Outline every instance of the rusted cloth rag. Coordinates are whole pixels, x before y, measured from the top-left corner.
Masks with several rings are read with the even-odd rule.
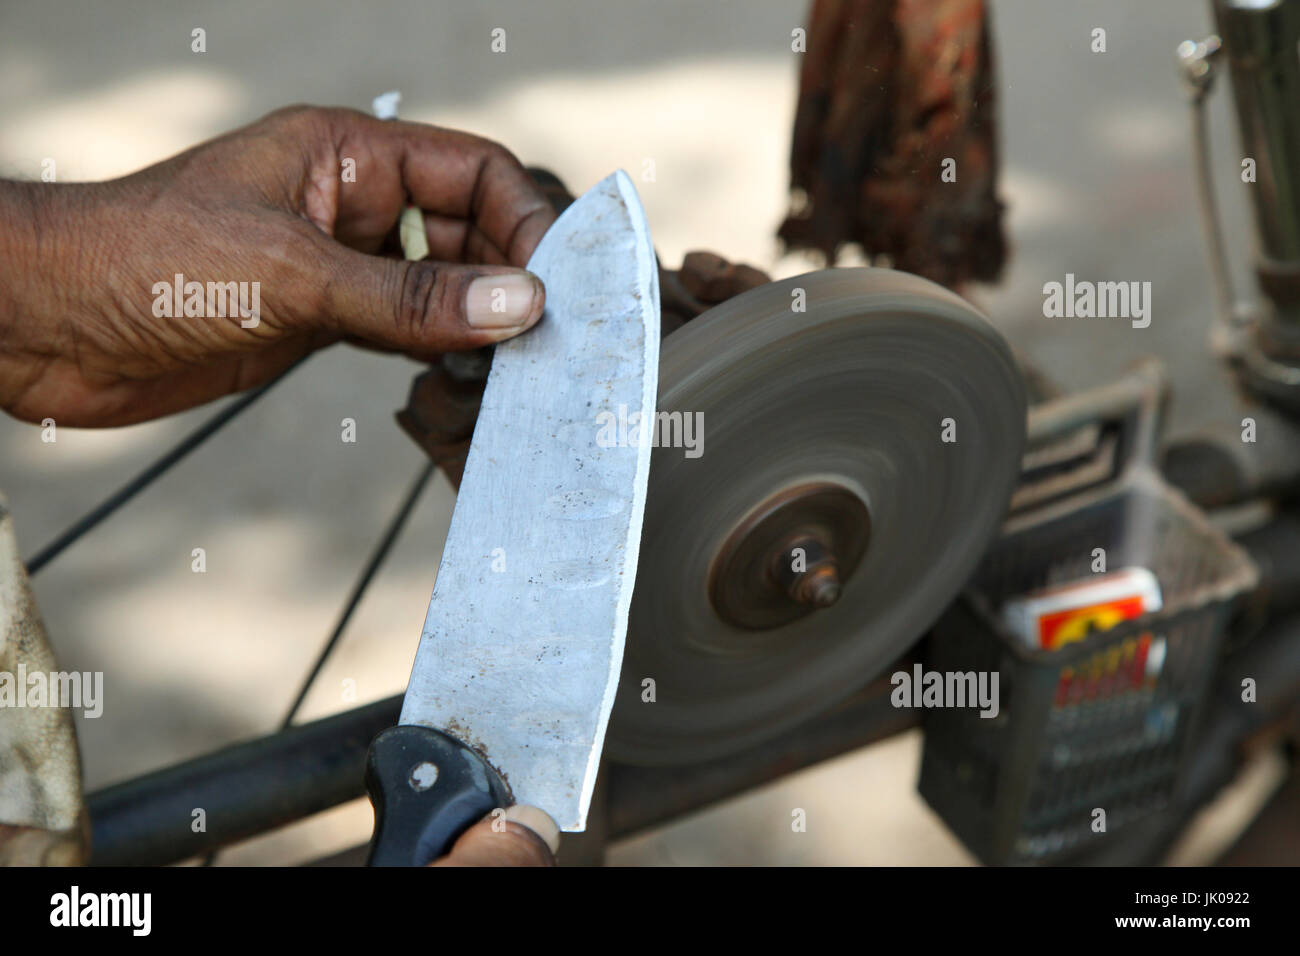
[[[991,281],[1000,274],[1007,252],[1002,226],[1002,204],[997,196],[998,148],[989,21],[986,0],[814,0],[810,12],[806,52],[803,56],[791,159],[792,210],[778,232],[788,247],[818,250],[834,265],[843,245],[858,244],[869,257],[888,255],[894,268],[918,274],[955,289],[970,280]]]

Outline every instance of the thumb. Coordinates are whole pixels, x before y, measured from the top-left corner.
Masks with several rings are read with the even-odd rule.
[[[371,256],[338,246],[333,272],[335,279],[324,287],[324,317],[336,331],[384,346],[420,353],[466,350],[508,339],[532,326],[542,316],[546,293],[540,278],[524,270],[502,266],[460,265],[434,261],[402,261]]]
[[[507,809],[494,811],[467,830],[456,842],[448,855],[429,865],[434,866],[492,867],[503,866],[554,866],[559,844],[559,828],[544,811],[531,806],[515,805]]]

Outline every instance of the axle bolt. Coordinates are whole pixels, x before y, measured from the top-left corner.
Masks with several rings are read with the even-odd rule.
[[[777,581],[792,599],[804,606],[823,608],[831,606],[839,599],[842,590],[836,559],[822,539],[814,535],[801,535],[788,540],[788,544],[778,552],[774,559],[773,572]]]

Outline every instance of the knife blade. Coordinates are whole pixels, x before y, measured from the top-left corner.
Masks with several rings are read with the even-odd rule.
[[[366,774],[376,816],[371,865],[421,865],[445,853],[463,830],[493,809],[515,801],[541,807],[566,831],[583,830],[618,681],[636,568],[647,485],[657,389],[660,314],[656,261],[644,212],[630,177],[618,170],[572,204],[552,225],[527,265],[547,286],[544,318],[528,333],[497,345],[398,726],[382,732],[371,745]]]

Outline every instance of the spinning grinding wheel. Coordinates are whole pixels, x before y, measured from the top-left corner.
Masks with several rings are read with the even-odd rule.
[[[703,414],[702,453],[664,446],[654,450],[637,582],[620,685],[607,740],[608,753],[621,762],[657,765],[707,760],[750,745],[802,721],[867,683],[918,638],[955,597],[996,533],[1020,468],[1026,412],[1021,377],[1002,338],[967,302],[928,280],[886,269],[832,269],[765,285],[719,304],[663,340],[660,372],[659,411]],[[654,702],[642,701],[644,679],[654,679]],[[806,312],[793,311],[798,289],[804,292]]]

